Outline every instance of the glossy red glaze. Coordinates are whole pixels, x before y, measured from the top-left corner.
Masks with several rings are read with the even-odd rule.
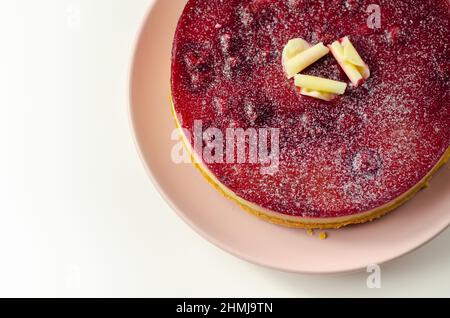
[[[254,128],[271,127],[280,129],[280,169],[273,175],[262,174],[257,164],[219,163],[205,164],[218,180],[242,198],[276,212],[294,216],[322,218],[356,214],[382,206],[409,190],[430,172],[450,145],[450,59],[449,1],[415,0],[326,0],[320,1],[290,0],[190,0],[181,16],[174,40],[172,67],[172,92],[175,109],[181,126],[193,133],[194,120],[202,120],[204,128],[215,127],[225,132],[228,127]],[[300,95],[291,81],[282,73],[281,51],[289,39],[301,37],[314,44],[321,41],[327,44],[348,35],[371,70],[372,76],[362,87],[352,88],[332,102],[321,101]],[[302,73],[349,82],[331,54]],[[381,29],[370,29],[367,25],[367,6],[374,3],[380,5],[382,16]]]

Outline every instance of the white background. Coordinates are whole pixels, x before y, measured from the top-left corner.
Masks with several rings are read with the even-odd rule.
[[[135,41],[151,0],[0,0],[0,296],[143,296],[306,297],[329,296],[450,296],[450,230],[419,251],[382,266],[382,289],[367,289],[365,273],[336,276],[305,276],[279,272],[253,265],[232,257],[201,238],[182,222],[161,198],[149,180],[135,148],[128,115],[128,96],[129,72]]]

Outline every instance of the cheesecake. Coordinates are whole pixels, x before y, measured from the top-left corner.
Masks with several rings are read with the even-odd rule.
[[[199,171],[215,189],[247,211],[269,222],[296,228],[335,228],[375,220],[405,203],[427,185],[435,172],[450,158],[450,6],[448,0],[381,0],[377,1],[351,0],[312,1],[302,0],[189,0],[179,20],[173,43],[171,71],[171,110],[185,147]]]

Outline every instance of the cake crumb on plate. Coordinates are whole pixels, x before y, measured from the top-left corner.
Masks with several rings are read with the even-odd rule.
[[[324,232],[321,232],[319,235],[320,240],[326,240],[328,238],[328,234]]]

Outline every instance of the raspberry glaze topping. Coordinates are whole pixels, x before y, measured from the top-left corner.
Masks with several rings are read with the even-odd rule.
[[[278,171],[272,175],[262,174],[256,164],[204,163],[220,182],[244,199],[270,210],[292,216],[320,218],[346,216],[363,212],[382,206],[408,191],[423,179],[439,161],[450,145],[450,57],[449,2],[445,0],[223,0],[190,0],[180,19],[174,41],[171,84],[174,107],[181,126],[193,134],[194,120],[202,120],[204,129],[212,126],[225,132],[228,127],[255,128],[272,127],[280,129],[280,161]],[[290,39],[300,37],[312,43],[322,42],[328,44],[344,36],[349,36],[360,54],[370,67],[372,75],[362,87],[351,88],[331,103],[301,96],[291,81],[286,78],[280,61],[283,47]],[[348,82],[347,78],[330,54],[307,69],[302,73]],[[370,29],[367,24],[369,14],[365,11],[370,4],[378,4],[381,9],[381,29]]]

